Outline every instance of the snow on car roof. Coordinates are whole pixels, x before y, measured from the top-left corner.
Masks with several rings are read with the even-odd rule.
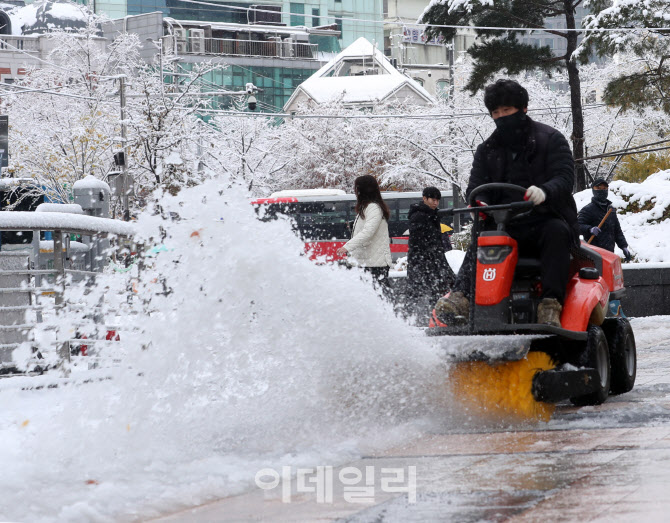
[[[297,197],[308,196],[329,196],[344,195],[347,193],[340,189],[327,189],[307,189],[287,190],[283,190],[275,192],[270,195],[270,198]]]
[[[48,203],[41,203],[36,207],[35,212],[55,212],[77,214],[85,214],[80,204],[70,204]]]

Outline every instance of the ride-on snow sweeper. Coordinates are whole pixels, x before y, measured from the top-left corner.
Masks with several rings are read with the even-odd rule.
[[[444,346],[451,360],[449,379],[455,397],[477,411],[500,417],[547,420],[552,416],[555,403],[569,399],[574,405],[595,405],[603,403],[609,395],[625,393],[633,388],[636,375],[636,347],[632,328],[622,311],[619,301],[624,293],[623,274],[619,257],[612,252],[582,243],[571,252],[570,276],[559,327],[536,323],[538,305],[541,298],[540,261],[536,258],[520,258],[517,243],[506,231],[507,225],[527,215],[532,207],[532,202],[519,201],[505,204],[477,207],[476,211],[492,217],[497,226],[497,231],[481,231],[479,220],[475,219],[471,231],[471,255],[477,260],[470,286],[470,305],[469,318],[450,315],[442,316],[433,311],[427,335],[444,336]],[[523,195],[527,190],[517,185],[494,183],[477,187],[469,196],[470,208],[455,209],[445,212],[462,213],[473,212],[477,196],[484,191],[513,191]]]

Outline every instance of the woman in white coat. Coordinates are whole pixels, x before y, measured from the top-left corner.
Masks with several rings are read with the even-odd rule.
[[[388,229],[388,220],[390,216],[390,210],[382,198],[378,184],[375,178],[369,174],[355,178],[354,189],[357,199],[355,208],[357,215],[353,228],[352,239],[336,251],[341,256],[351,254],[364,269],[372,274],[373,280],[382,284],[383,288],[388,288],[388,276],[389,268],[392,262]]]

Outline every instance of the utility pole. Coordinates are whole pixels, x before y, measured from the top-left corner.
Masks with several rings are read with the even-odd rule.
[[[455,103],[454,99],[455,91],[454,66],[455,40],[455,36],[451,42],[450,48],[448,52],[449,76],[449,89],[448,94],[449,100],[449,104],[452,110],[452,116],[449,129],[450,135],[450,141],[452,145],[452,175],[453,179],[452,186],[452,195],[454,208],[460,205],[460,188],[457,183],[458,161],[455,154],[454,142],[455,134],[453,127],[455,108]],[[460,214],[456,213],[453,216],[453,228],[455,232],[461,232]]]
[[[129,154],[127,143],[126,109],[126,108],[125,76],[119,76],[120,86],[120,98],[121,132],[123,156],[122,167],[122,186],[123,218],[126,222],[130,220],[129,203],[129,196],[130,186],[127,167]]]

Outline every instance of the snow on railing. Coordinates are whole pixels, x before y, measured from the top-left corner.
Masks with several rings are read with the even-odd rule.
[[[11,372],[15,361],[12,353],[20,347],[31,345],[32,350],[26,370],[30,373],[37,368],[44,368],[69,362],[72,353],[82,354],[81,343],[71,339],[76,333],[65,332],[65,340],[55,340],[56,352],[50,359],[43,356],[44,346],[36,343],[32,331],[43,319],[43,314],[57,320],[68,307],[76,309],[79,304],[66,304],[64,298],[66,289],[74,280],[87,282],[101,272],[105,264],[100,262],[107,256],[106,250],[109,246],[108,236],[131,238],[135,235],[135,228],[131,223],[110,219],[63,212],[36,212],[0,211],[0,231],[23,233],[32,232],[34,237],[30,243],[4,244],[0,246],[0,308],[3,319],[0,323],[0,334],[5,333],[4,339],[0,339],[0,374]],[[90,317],[94,332],[102,331],[101,340],[89,339],[86,345],[92,347],[101,342],[114,341],[116,334],[111,338],[103,316],[97,310],[88,310],[81,313],[82,318]],[[42,325],[41,332],[60,329],[58,320],[52,325]],[[52,241],[39,240],[41,232],[51,232]],[[70,241],[70,234],[82,235],[82,242]],[[48,304],[41,304],[43,298],[52,301]]]

